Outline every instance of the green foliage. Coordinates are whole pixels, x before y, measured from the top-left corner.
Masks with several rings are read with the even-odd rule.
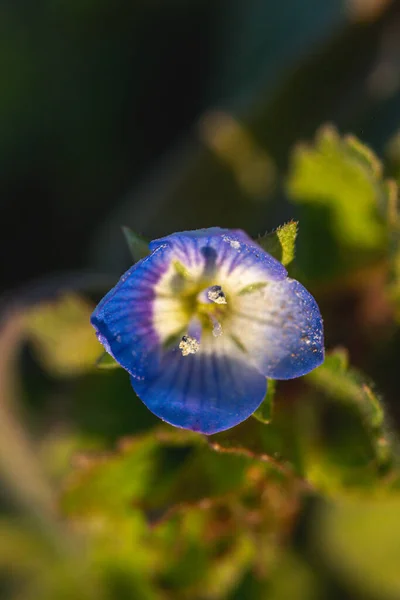
[[[278,260],[285,266],[287,266],[294,260],[295,254],[295,246],[298,229],[298,223],[294,220],[279,227],[271,233],[265,235],[257,240],[257,242],[264,250],[268,252]]]
[[[77,458],[75,471],[67,481],[62,500],[63,513],[95,538],[100,560],[108,562],[112,556],[141,574],[145,582],[148,577],[173,590],[172,598],[185,598],[195,593],[200,584],[205,598],[225,598],[254,562],[275,564],[272,556],[268,558],[259,529],[277,533],[290,516],[289,504],[293,507],[294,498],[286,498],[286,482],[272,478],[268,484],[265,477],[270,465],[240,450],[226,453],[216,450],[217,443],[187,432],[174,430],[165,426],[159,427],[148,434],[125,440],[115,452],[105,455],[90,453]],[[249,528],[246,516],[250,507],[257,521]],[[281,497],[283,503],[275,503]],[[260,488],[265,491],[260,497]]]
[[[390,238],[389,251],[389,285],[388,290],[390,294],[391,298],[394,302],[395,313],[398,323],[400,320],[400,218],[399,207],[398,186],[394,180],[388,181],[388,195],[387,218],[388,230]]]
[[[89,321],[93,306],[86,301],[74,294],[67,294],[53,301],[41,304],[26,311],[24,318],[26,336],[33,346],[38,358],[45,369],[58,376],[75,376],[94,369],[96,361],[102,350],[102,346],[97,340]]]
[[[342,348],[329,354],[322,366],[306,376],[314,402],[320,402],[320,408],[310,415],[310,405],[306,406],[305,414],[312,418],[312,428],[305,421],[302,442],[305,455],[305,470],[307,479],[324,494],[334,498],[351,494],[365,494],[368,490],[389,489],[400,475],[397,443],[394,435],[389,429],[382,402],[366,381],[364,376],[353,368],[349,367],[347,354]]]
[[[266,395],[262,403],[258,409],[253,413],[253,417],[254,417],[264,424],[268,424],[271,422],[273,410],[273,403],[275,392],[276,384],[276,380],[268,380],[268,386]]]
[[[300,216],[304,238],[311,236],[307,243],[307,249],[299,247],[301,267],[312,276],[324,278],[351,270],[374,257],[381,257],[386,250],[388,239],[386,221],[389,199],[389,188],[384,178],[382,165],[372,151],[352,135],[340,136],[336,129],[330,126],[325,126],[318,131],[313,145],[298,145],[293,152],[292,161],[287,180],[287,190],[290,198],[301,206],[302,210]]]
[[[381,435],[384,421],[383,407],[377,397],[358,372],[354,369],[349,367],[348,360],[348,356],[345,350],[339,349],[329,354],[326,359],[323,365],[309,374],[307,378],[316,387],[322,391],[326,391],[336,399],[340,401],[354,405],[360,412],[367,424],[375,434]]]
[[[314,147],[299,146],[294,152],[291,172],[288,179],[288,192],[295,201],[326,206],[329,210],[335,235],[340,242],[350,247],[354,246],[369,249],[381,248],[385,242],[385,231],[383,219],[379,212],[385,200],[386,193],[382,185],[382,169],[380,163],[371,151],[353,136],[340,137],[336,130],[330,127],[325,127],[318,132]]]
[[[124,514],[134,502],[138,501],[150,487],[149,479],[152,475],[152,456],[155,450],[155,442],[150,439],[143,440],[139,438],[127,447],[125,446],[118,455],[88,455],[79,457],[76,464],[81,466],[68,483],[68,493],[64,494],[63,503],[64,511],[77,517],[88,516],[93,519],[99,514],[108,515],[111,520]]]

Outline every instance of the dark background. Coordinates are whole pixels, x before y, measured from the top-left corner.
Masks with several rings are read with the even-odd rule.
[[[224,0],[116,0],[2,1],[0,8],[0,120],[1,284],[7,291],[46,274],[82,268],[119,273],[129,264],[119,227],[124,224],[151,238],[181,229],[212,225],[240,226],[255,235],[271,229],[293,215],[278,187],[254,199],[243,196],[226,166],[199,141],[198,123],[207,110],[222,109],[241,119],[278,167],[278,177],[284,173],[293,142],[310,137],[321,123],[332,120],[341,130],[354,132],[382,154],[388,140],[400,125],[400,2],[318,0],[252,1]]]

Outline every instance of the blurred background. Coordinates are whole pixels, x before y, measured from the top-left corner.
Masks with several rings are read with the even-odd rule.
[[[397,437],[400,425],[398,370],[400,347],[400,235],[397,183],[400,179],[400,1],[394,0],[43,0],[2,0],[0,7],[0,251],[1,259],[0,343],[0,597],[6,600],[100,599],[231,600],[400,599],[400,475]],[[102,351],[88,322],[94,305],[133,262],[120,226],[127,226],[148,240],[185,229],[213,226],[242,228],[256,238],[292,220],[299,222],[295,261],[288,268],[317,297],[325,322],[328,355],[324,366],[300,380],[278,384],[266,403],[264,416],[207,439],[162,425],[136,398],[125,372],[95,368]]]

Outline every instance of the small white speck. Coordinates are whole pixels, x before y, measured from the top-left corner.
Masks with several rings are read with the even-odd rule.
[[[194,338],[190,336],[186,335],[184,335],[179,345],[179,348],[182,352],[182,356],[186,356],[190,354],[194,354],[198,352],[200,348],[200,345],[198,341]]]
[[[121,343],[121,337],[119,334],[116,338],[116,341],[119,343]]]
[[[231,247],[235,249],[239,249],[240,247],[240,242],[232,239],[227,236],[223,236],[223,240],[231,245]]]

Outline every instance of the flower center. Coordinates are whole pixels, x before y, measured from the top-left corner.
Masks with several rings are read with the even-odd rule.
[[[222,323],[228,308],[228,304],[225,293],[220,285],[213,285],[203,289],[199,292],[190,295],[187,300],[188,312],[190,315],[187,330],[181,339],[179,346],[184,356],[197,353],[200,348],[202,332],[211,332],[214,337],[222,336],[223,330]]]
[[[209,287],[206,291],[208,300],[217,304],[227,304],[226,298],[221,286],[217,285],[216,285]]]

